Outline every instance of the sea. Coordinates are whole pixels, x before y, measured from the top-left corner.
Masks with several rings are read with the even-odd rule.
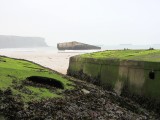
[[[144,49],[149,49],[151,48],[156,49],[160,49],[160,44],[148,45],[133,45],[124,44],[120,45],[101,45],[100,48],[101,46],[101,50],[66,50],[62,51],[62,50],[60,51],[56,48],[58,47],[53,46],[45,47],[27,48],[4,48],[0,49],[1,52],[5,51],[5,52],[9,51],[9,52],[13,51],[12,52],[16,51],[15,52],[40,52],[42,51],[45,52],[60,53],[64,52],[65,53],[69,53],[67,52],[74,53],[87,53],[99,51],[110,50],[118,50],[131,49],[135,50]]]

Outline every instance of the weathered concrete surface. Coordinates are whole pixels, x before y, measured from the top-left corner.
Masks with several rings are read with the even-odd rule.
[[[151,104],[151,105],[155,105],[151,107],[157,107],[157,105],[160,105],[160,90],[159,92],[160,84],[160,63],[158,62],[137,61],[130,60],[106,59],[105,60],[101,59],[81,58],[80,56],[70,57],[70,62],[68,70],[68,75],[70,75],[76,77],[95,83],[97,83],[107,89],[116,91],[118,94],[132,97],[133,96],[137,99],[142,102],[142,100],[149,100]],[[150,74],[151,71],[154,71],[155,78],[154,79],[150,78],[149,74]]]
[[[91,45],[78,42],[74,41],[72,42],[58,43],[57,46],[58,50],[86,50],[97,49],[101,49],[101,47]]]

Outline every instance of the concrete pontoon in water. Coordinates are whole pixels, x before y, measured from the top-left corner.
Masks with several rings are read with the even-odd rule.
[[[58,50],[88,50],[101,49],[101,47],[96,46],[82,43],[74,41],[72,42],[58,43],[57,46]]]

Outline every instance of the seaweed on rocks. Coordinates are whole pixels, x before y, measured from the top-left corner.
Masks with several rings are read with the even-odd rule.
[[[62,93],[64,97],[62,98],[44,99],[40,101],[33,101],[23,104],[23,102],[22,101],[18,102],[16,96],[14,97],[13,98],[12,91],[9,89],[5,91],[0,91],[2,93],[0,97],[1,99],[1,113],[7,117],[7,119],[12,120],[16,119],[17,120],[21,119],[32,120],[81,120],[85,119],[89,120],[93,119],[100,120],[104,119],[132,120],[134,119],[141,120],[156,119],[157,115],[151,113],[146,110],[143,110],[146,112],[137,112],[134,110],[140,107],[139,105],[137,108],[136,103],[135,103],[122,97],[120,97],[116,94],[115,93],[104,90],[102,88],[86,82],[82,81],[72,80],[76,84],[75,89],[71,90],[66,90]],[[87,92],[87,95],[84,91],[84,88]]]
[[[86,75],[88,74],[83,73],[83,70],[81,70],[77,72],[73,71],[75,72],[70,72],[68,69],[67,74],[67,75],[72,76],[81,80],[84,80],[91,83],[96,85],[100,85],[100,74],[98,77],[94,78],[90,76]]]
[[[129,90],[127,86],[124,86],[124,88],[122,90],[121,96],[130,98],[131,99],[138,103],[140,105],[142,105],[140,106],[149,110],[147,111],[153,111],[159,114],[160,116],[159,110],[160,112],[160,102],[156,100],[148,98],[148,97],[138,95],[131,93],[133,94],[129,93]]]
[[[1,95],[0,93],[0,104],[1,102],[0,107],[0,114],[2,114],[6,118],[10,120],[11,118],[12,120],[15,119],[17,116],[17,112],[23,110],[23,106],[24,106],[23,102],[21,101],[19,97],[13,96],[12,90],[9,88],[8,88],[4,91],[0,91]]]

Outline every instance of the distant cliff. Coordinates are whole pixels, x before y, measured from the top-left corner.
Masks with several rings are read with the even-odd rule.
[[[14,36],[0,35],[0,48],[17,48],[32,47],[44,47],[48,45],[45,43],[45,39],[40,37],[26,37]]]

